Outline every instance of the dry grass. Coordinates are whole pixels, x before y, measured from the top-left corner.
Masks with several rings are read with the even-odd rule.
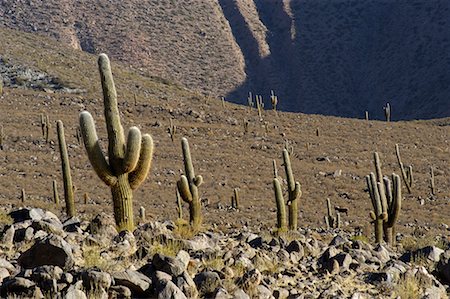
[[[11,225],[13,223],[13,219],[9,216],[7,212],[0,210],[0,225]]]
[[[394,287],[393,292],[393,298],[410,299],[415,299],[420,298],[421,293],[421,284],[420,280],[413,276],[404,276],[406,277],[402,277]]]

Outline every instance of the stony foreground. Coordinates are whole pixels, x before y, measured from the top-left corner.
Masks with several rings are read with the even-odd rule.
[[[142,224],[132,233],[117,233],[111,215],[100,214],[90,221],[71,218],[63,222],[51,212],[32,208],[22,208],[0,216],[0,297],[17,298],[376,298],[446,298],[450,288],[450,247],[447,241],[440,242],[443,249],[433,246],[407,251],[400,246],[393,248],[381,245],[372,246],[361,236],[353,236],[341,231],[305,230],[276,236],[267,232],[252,233],[244,229],[228,235],[214,229],[194,234],[182,222],[148,223]]]

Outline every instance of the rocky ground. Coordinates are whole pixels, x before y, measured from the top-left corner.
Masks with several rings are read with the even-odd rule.
[[[0,297],[8,298],[243,298],[446,298],[450,288],[450,244],[442,239],[439,247],[431,246],[406,250],[400,245],[393,247],[369,244],[366,239],[337,230],[323,230],[303,229],[278,236],[274,232],[260,231],[252,232],[245,228],[226,234],[213,227],[193,234],[183,221],[171,222],[141,222],[133,233],[125,232],[117,234],[111,214],[100,214],[88,222],[76,218],[60,219],[49,211],[33,208],[21,208],[9,211],[2,209],[0,233],[1,244],[0,257]]]

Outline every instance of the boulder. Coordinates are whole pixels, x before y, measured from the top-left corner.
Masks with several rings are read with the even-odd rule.
[[[186,267],[185,262],[184,262],[179,259],[167,256],[158,253],[154,255],[152,262],[153,265],[156,270],[165,272],[172,276],[178,276],[182,274],[186,269]]]
[[[147,291],[151,288],[152,282],[150,278],[139,272],[134,270],[127,270],[123,272],[116,272],[112,274],[116,285],[124,286],[128,288],[131,292],[134,297],[141,297],[145,296]]]
[[[213,294],[217,288],[221,286],[221,280],[219,276],[216,272],[209,271],[205,271],[200,273],[195,276],[194,281],[197,287],[200,296],[203,297]]]
[[[18,262],[23,268],[33,268],[45,265],[51,265],[58,266],[66,270],[70,269],[74,264],[74,260],[71,247],[65,240],[58,236],[54,235],[50,235],[38,241],[29,249],[20,255]]]

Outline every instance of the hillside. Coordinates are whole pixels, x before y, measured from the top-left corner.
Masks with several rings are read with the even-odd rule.
[[[182,166],[180,139],[184,136],[189,138],[196,173],[203,175],[205,183],[201,187],[201,196],[209,202],[204,208],[204,221],[226,229],[246,226],[268,229],[274,227],[276,211],[272,186],[272,160],[277,159],[280,175],[285,177],[281,164],[281,152],[287,140],[293,150],[292,165],[295,176],[302,186],[299,222],[302,227],[322,227],[325,213],[325,199],[329,197],[334,205],[349,208],[348,216],[343,216],[344,229],[365,228],[367,237],[371,236],[368,216],[371,206],[363,177],[373,170],[372,152],[380,152],[384,174],[400,171],[395,157],[394,144],[399,143],[404,163],[413,166],[415,183],[412,194],[404,193],[405,199],[398,229],[400,233],[413,232],[424,235],[430,232],[445,232],[450,212],[449,146],[450,134],[449,120],[391,123],[279,112],[278,116],[272,111],[266,110],[260,123],[256,110],[241,106],[211,98],[205,98],[168,82],[142,75],[120,63],[112,63],[119,96],[119,106],[125,128],[136,125],[153,136],[156,146],[155,155],[150,177],[135,193],[135,211],[142,205],[146,208],[150,219],[163,220],[176,217],[175,188]],[[2,204],[19,205],[20,190],[25,188],[30,204],[55,209],[51,202],[51,183],[55,178],[61,187],[60,164],[54,129],[50,133],[50,143],[46,143],[41,133],[40,114],[48,114],[52,123],[58,119],[64,120],[76,194],[76,206],[80,215],[93,215],[100,210],[112,212],[109,190],[96,176],[87,159],[84,149],[75,138],[79,112],[89,110],[93,114],[103,143],[106,135],[103,120],[103,110],[95,56],[79,51],[63,47],[53,40],[15,31],[1,29],[0,34],[11,42],[0,46],[0,55],[3,61],[45,73],[55,81],[67,87],[55,90],[50,86],[33,89],[6,86],[0,102],[0,117],[4,132],[4,150],[0,152],[0,196]],[[235,187],[240,189],[241,207],[239,211],[229,210],[230,198]],[[431,196],[429,190],[429,166],[435,168],[437,195]],[[171,118],[178,128],[174,143],[167,132]],[[249,133],[244,133],[243,120],[249,121]],[[86,192],[90,200],[85,205],[83,197]]]
[[[93,2],[80,0],[44,1],[6,0],[0,4],[0,26],[50,36],[74,48],[91,53],[105,52],[138,70],[214,96],[225,95],[231,101],[245,104],[248,91],[264,95],[267,102],[271,88],[280,98],[279,108],[289,111],[361,118],[367,110],[371,118],[383,119],[383,105],[390,101],[393,108],[393,120],[450,117],[449,88],[450,77],[449,36],[450,4],[445,0],[389,1],[379,0],[341,1],[292,0],[274,1],[248,0],[226,0],[203,1],[198,0],[166,1],[144,0],[113,1],[101,0]]]

